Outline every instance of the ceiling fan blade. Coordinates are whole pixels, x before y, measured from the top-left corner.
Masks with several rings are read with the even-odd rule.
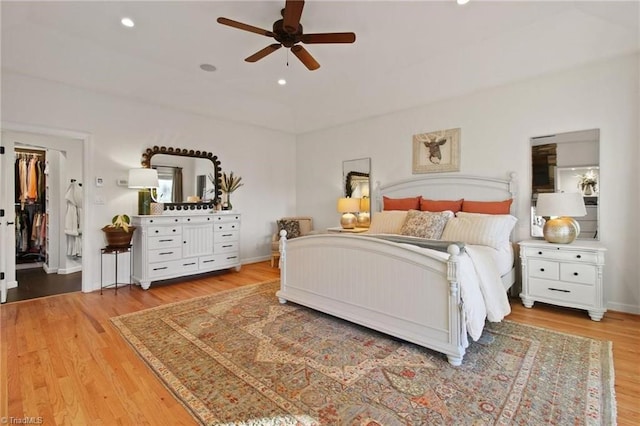
[[[297,32],[299,27],[301,16],[303,10],[304,4],[304,0],[286,0],[283,16],[283,26],[286,32],[292,34]]]
[[[302,34],[301,41],[306,44],[331,43],[354,43],[356,38],[355,34],[351,32],[346,32],[342,33],[328,33],[306,34]]]
[[[245,59],[245,61],[250,62],[255,62],[274,52],[279,49],[282,45],[280,44],[272,44],[250,56]]]
[[[275,35],[273,32],[266,30],[253,26],[222,17],[219,17],[217,20],[218,23],[229,26],[235,28],[247,31],[266,36],[270,37],[274,37]]]
[[[294,45],[291,49],[294,55],[310,70],[315,70],[320,67],[319,63],[313,58],[305,48],[299,45]]]

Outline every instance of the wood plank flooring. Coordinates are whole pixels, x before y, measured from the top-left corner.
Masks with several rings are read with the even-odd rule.
[[[74,293],[6,304],[1,306],[0,375],[0,416],[25,417],[41,417],[44,425],[116,425],[147,424],[195,425],[194,420],[126,344],[109,322],[109,318],[123,314],[238,287],[279,278],[279,269],[270,267],[268,261],[243,266],[240,272],[233,271],[202,276],[184,282],[153,285],[147,292],[137,287],[119,289],[116,296],[111,289],[100,296],[99,291],[90,294]],[[601,323],[591,321],[586,312],[536,304],[533,309],[526,309],[515,298],[512,302],[513,312],[508,319],[523,323],[613,342],[619,425],[640,425],[640,353],[640,316],[608,312]]]

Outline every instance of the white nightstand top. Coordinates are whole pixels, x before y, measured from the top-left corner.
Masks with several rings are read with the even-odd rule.
[[[331,227],[326,229],[328,232],[349,233],[362,233],[368,231],[369,228],[357,228],[347,229],[340,227]]]
[[[575,239],[572,243],[568,244],[560,244],[550,243],[542,239],[533,239],[529,240],[524,240],[517,243],[524,246],[546,248],[544,247],[564,248],[568,250],[595,250],[606,251],[607,249],[598,241],[593,240],[589,240]]]

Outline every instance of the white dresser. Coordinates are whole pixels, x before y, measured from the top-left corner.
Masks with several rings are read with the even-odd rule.
[[[605,261],[605,249],[598,241],[584,240],[577,240],[570,244],[554,244],[541,240],[527,240],[519,243],[522,266],[522,291],[520,296],[525,307],[531,308],[535,301],[587,310],[592,320],[597,321],[601,320],[606,310],[604,301],[603,272]]]
[[[212,213],[132,216],[132,225],[138,227],[133,236],[134,262],[133,279],[141,284],[143,289],[149,289],[150,282],[230,268],[240,269],[239,247],[241,218],[240,214],[231,212]]]

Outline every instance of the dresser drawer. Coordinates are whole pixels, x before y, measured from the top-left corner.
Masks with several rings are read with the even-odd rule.
[[[140,221],[142,224],[146,224],[151,226],[162,225],[168,225],[181,223],[182,218],[174,217],[169,217],[153,216],[151,217],[141,218]]]
[[[223,242],[215,242],[214,247],[214,254],[228,253],[233,252],[237,252],[238,250],[238,243],[233,241],[227,241]]]
[[[214,227],[214,231],[216,232],[231,231],[239,230],[240,228],[240,223],[238,222],[228,222],[224,223],[216,223]]]
[[[193,216],[182,218],[183,222],[186,223],[213,223],[214,221],[214,217],[212,216],[208,216],[205,215],[201,216]]]
[[[226,214],[224,215],[216,215],[215,218],[215,222],[219,223],[228,222],[240,222],[240,215],[238,214]]]
[[[222,267],[231,266],[237,265],[239,262],[239,257],[237,253],[226,253],[224,254],[216,255],[215,258],[218,265],[218,267]]]
[[[564,250],[548,248],[540,248],[528,247],[525,250],[526,257],[531,259],[540,258],[552,259],[558,261],[570,261],[590,263],[597,263],[597,253],[568,250]]]
[[[156,236],[177,235],[181,235],[181,226],[150,226],[149,229],[149,236]]]
[[[591,265],[587,265],[576,263],[565,263],[560,265],[560,280],[565,281],[590,285],[595,285],[596,281],[596,267]]]
[[[182,273],[187,273],[194,272],[198,271],[199,265],[198,259],[194,259],[193,258],[189,259],[183,259],[178,262],[178,264],[179,268]]]
[[[180,259],[182,256],[182,250],[179,246],[179,248],[167,248],[155,250],[149,250],[148,255],[148,259],[149,263],[169,261],[171,260]]]
[[[171,262],[166,262],[151,264],[148,265],[148,275],[150,279],[162,277],[170,275],[176,275],[180,273],[181,267],[178,261],[169,261]]]
[[[170,236],[152,237],[148,237],[148,248],[151,250],[166,248],[176,247],[180,247],[182,243],[182,240],[179,235],[168,235]]]
[[[217,243],[221,243],[229,241],[238,241],[239,237],[239,231],[222,231],[218,232],[214,232],[214,241]]]
[[[571,304],[594,305],[595,297],[595,287],[565,282],[551,281],[541,279],[531,278],[529,281],[529,292],[532,296],[546,299],[550,301],[557,301]]]
[[[558,280],[560,276],[560,266],[558,262],[549,261],[547,260],[533,259],[528,262],[529,274],[532,277],[534,277],[552,280]]]

